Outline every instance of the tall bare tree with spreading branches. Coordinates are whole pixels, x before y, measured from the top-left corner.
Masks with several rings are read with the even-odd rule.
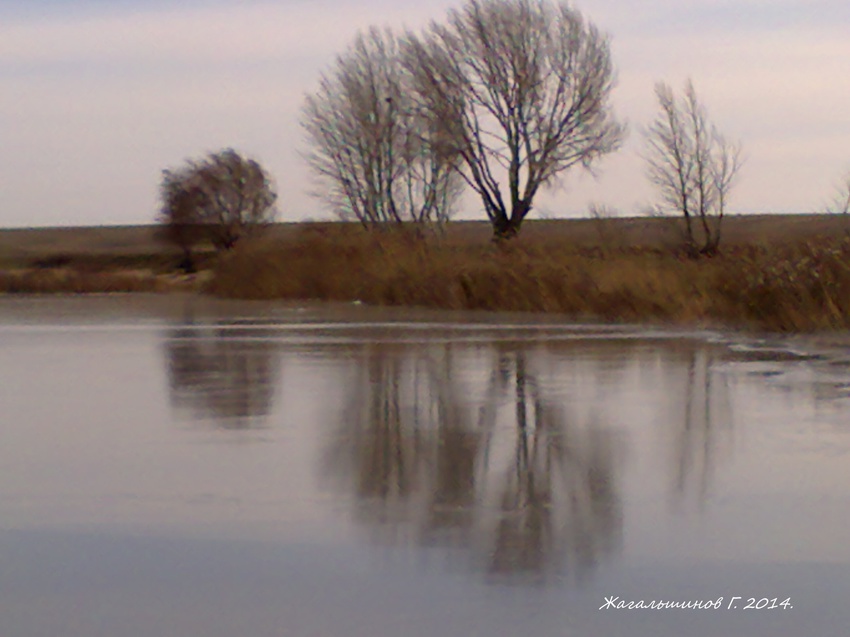
[[[374,28],[359,34],[348,50],[338,57],[331,70],[322,75],[318,91],[305,99],[301,121],[309,144],[308,161],[319,182],[317,194],[330,204],[340,218],[358,220],[368,227],[389,222],[442,222],[449,218],[461,184],[451,168],[451,157],[441,152],[434,143],[435,128],[416,109],[409,75],[401,65],[397,40],[391,31]]]
[[[692,256],[713,254],[718,251],[721,238],[722,222],[727,209],[729,194],[742,165],[741,145],[724,137],[710,121],[706,109],[700,101],[692,82],[688,80],[682,97],[677,97],[669,85],[659,81],[655,89],[659,107],[659,114],[644,133],[647,146],[646,158],[648,179],[658,188],[661,200],[657,209],[662,212],[673,211],[683,216],[686,248]]]
[[[410,33],[403,42],[404,64],[413,77],[420,112],[428,118],[437,135],[442,152],[451,158],[467,185],[479,195],[497,238],[516,236],[540,188],[554,183],[560,174],[578,164],[589,169],[597,159],[619,148],[626,129],[613,116],[608,100],[615,82],[608,38],[567,3],[544,0],[469,0],[462,9],[450,11],[447,24],[433,23],[421,37]]]

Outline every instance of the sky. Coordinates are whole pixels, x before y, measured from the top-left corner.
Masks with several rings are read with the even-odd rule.
[[[0,0],[0,227],[143,224],[155,220],[161,171],[229,146],[260,161],[276,181],[281,221],[332,218],[322,201],[310,196],[313,186],[303,155],[305,140],[298,121],[303,98],[359,31],[373,25],[416,30],[461,4],[460,0],[181,0]],[[732,213],[811,212],[825,208],[850,166],[850,8],[846,0],[576,0],[573,4],[610,37],[619,82],[612,96],[615,112],[629,124],[629,137],[621,150],[599,162],[593,175],[575,169],[539,198],[532,214],[542,218],[586,216],[589,203],[601,204],[624,216],[637,215],[657,198],[645,176],[642,130],[656,114],[653,86],[661,79],[678,89],[691,77],[714,123],[728,137],[742,141],[746,161],[729,203]],[[470,196],[462,201],[461,218],[485,218],[478,202]]]

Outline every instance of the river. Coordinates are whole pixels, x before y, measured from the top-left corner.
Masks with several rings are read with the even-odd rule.
[[[188,296],[0,297],[0,634],[11,637],[404,637],[447,636],[680,637],[842,635],[850,624],[850,353],[847,337],[774,337],[648,327],[572,324],[556,317],[219,301]]]

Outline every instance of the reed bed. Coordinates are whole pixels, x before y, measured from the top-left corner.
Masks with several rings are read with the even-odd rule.
[[[47,268],[0,271],[0,293],[21,294],[129,293],[134,292],[200,291],[205,283],[203,277],[185,277],[153,273],[148,271],[89,271],[66,268]]]
[[[486,224],[452,223],[444,234],[418,232],[405,228],[371,233],[354,224],[298,224],[273,229],[266,238],[248,241],[223,258],[206,251],[198,257],[199,275],[185,276],[177,270],[179,256],[166,250],[150,251],[148,245],[127,235],[123,252],[70,250],[68,237],[41,252],[30,250],[25,257],[9,254],[0,276],[0,293],[82,293],[200,291],[230,298],[353,301],[376,305],[561,313],[575,319],[739,327],[791,332],[850,328],[850,227],[843,217],[730,218],[729,234],[719,256],[691,260],[675,249],[680,242],[674,220],[606,220],[605,233],[583,221],[543,221],[527,226],[519,238],[499,245],[488,241]],[[42,236],[34,230],[30,243]]]
[[[271,240],[247,243],[217,263],[209,289],[215,295],[246,299],[304,299],[363,302],[368,304],[561,313],[579,319],[621,322],[660,322],[695,325],[723,325],[782,331],[805,331],[850,328],[850,240],[843,236],[818,237],[792,242],[732,246],[713,258],[689,259],[673,250],[649,246],[621,247],[574,245],[564,236],[521,238],[501,244],[456,241],[450,238],[407,231],[368,232],[352,227],[324,227],[307,229],[285,241]]]

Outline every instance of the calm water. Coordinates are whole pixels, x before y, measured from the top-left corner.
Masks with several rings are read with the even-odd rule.
[[[719,334],[571,325],[525,317],[379,310],[359,307],[299,307],[140,297],[0,299],[0,635],[7,637],[174,637],[651,636],[691,637],[845,635],[850,624],[850,340],[763,339]],[[608,597],[621,601],[714,601],[722,609],[600,610]]]

